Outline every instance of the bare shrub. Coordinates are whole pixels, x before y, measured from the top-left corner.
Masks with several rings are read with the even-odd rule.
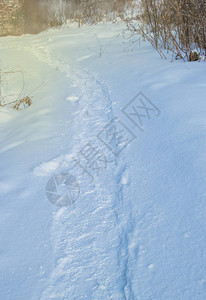
[[[161,57],[165,57],[163,50],[172,51],[176,58],[180,58],[186,60],[190,60],[192,56],[191,54],[195,49],[199,56],[205,56],[206,48],[206,4],[205,0],[140,0],[138,14],[134,17],[126,20],[129,28],[133,34],[140,34],[149,41],[152,45],[159,53]]]
[[[20,110],[29,106],[31,106],[32,102],[31,97],[30,95],[42,86],[45,82],[40,83],[40,84],[31,91],[28,93],[25,92],[24,72],[20,70],[2,71],[0,68],[0,108],[3,107],[10,107],[15,109],[16,110]],[[16,76],[15,78],[12,76]]]

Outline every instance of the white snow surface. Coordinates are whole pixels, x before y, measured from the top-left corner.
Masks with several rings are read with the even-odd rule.
[[[206,300],[206,200],[205,196],[206,176],[206,98],[206,66],[204,62],[186,63],[161,59],[148,43],[143,41],[132,50],[122,36],[125,25],[120,22],[88,26],[57,29],[35,35],[0,38],[1,71],[18,69],[24,72],[24,96],[32,94],[32,106],[18,111],[5,107],[0,109],[0,300],[7,300],[64,300],[104,300],[108,299],[147,300]],[[45,191],[48,181],[54,174],[71,173],[79,181],[80,195],[72,205],[67,207],[58,207],[48,201]],[[120,119],[135,139],[117,156],[98,138],[114,118]],[[95,173],[93,182],[80,166],[74,166],[74,157],[78,157],[88,143],[97,149],[108,159]],[[151,109],[143,119],[143,131],[128,118],[122,110],[139,92],[143,93],[157,109],[158,113]],[[19,75],[15,74],[11,80],[11,92],[15,94],[19,87]],[[114,138],[112,150],[119,149]],[[98,52],[101,43],[103,54]]]

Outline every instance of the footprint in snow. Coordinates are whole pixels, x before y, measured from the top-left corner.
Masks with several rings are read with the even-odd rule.
[[[130,179],[128,173],[127,172],[123,174],[121,180],[121,184],[124,185],[129,185],[130,183]]]

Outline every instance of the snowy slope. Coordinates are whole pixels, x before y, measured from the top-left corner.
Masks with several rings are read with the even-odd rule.
[[[32,106],[19,112],[4,108],[0,108],[0,157],[1,161],[0,184],[1,209],[0,214],[1,229],[0,244],[0,299],[73,299],[136,299],[141,300],[206,299],[206,237],[205,180],[206,176],[205,157],[205,111],[206,75],[204,63],[188,63],[163,61],[147,43],[143,42],[131,52],[121,35],[125,25],[119,23],[54,30],[31,36],[0,38],[0,57],[3,70],[18,68],[24,71],[25,81],[24,97],[32,91]],[[49,202],[45,190],[48,182],[53,174],[70,173],[77,179],[81,191],[74,204],[64,207],[58,207]],[[74,159],[78,160],[87,147],[99,152],[101,157],[96,168],[90,168],[93,178],[79,165],[74,166]],[[112,143],[105,142],[109,135],[106,131],[110,125],[114,129],[116,125],[124,131],[119,134],[132,142],[118,145],[118,136],[113,136]],[[135,107],[137,102],[150,105],[148,111],[141,109],[142,119],[127,112]],[[18,78],[13,77],[11,89],[18,90]]]

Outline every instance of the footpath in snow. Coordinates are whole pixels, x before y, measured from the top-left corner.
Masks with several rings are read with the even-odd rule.
[[[206,299],[206,276],[205,271],[206,241],[205,237],[206,223],[205,184],[206,173],[205,160],[206,128],[205,113],[206,76],[205,63],[185,63],[178,61],[171,63],[160,59],[157,53],[145,42],[131,50],[123,38],[124,24],[118,23],[50,30],[36,35],[0,38],[0,51],[1,67],[3,71],[21,69],[24,74],[24,96],[32,92],[32,105],[27,109],[16,111],[6,108],[0,108],[0,229],[0,300],[40,299],[72,300],[89,299],[141,300]],[[70,173],[74,177],[72,194],[75,203],[56,203],[54,180],[57,184]],[[8,82],[12,80],[11,93],[18,93],[20,79],[17,74],[8,75]]]

